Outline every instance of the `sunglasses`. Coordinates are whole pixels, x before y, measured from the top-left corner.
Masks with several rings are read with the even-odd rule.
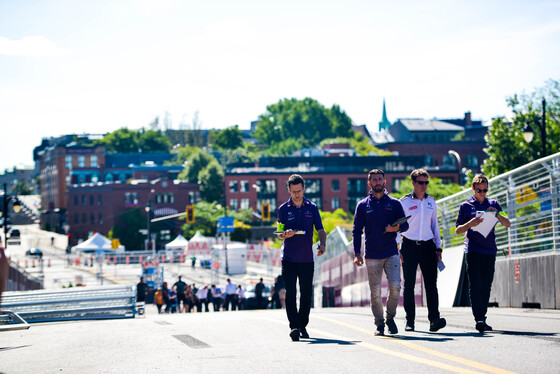
[[[489,189],[476,189],[477,194],[478,193],[483,193],[481,192],[486,193],[487,193]]]
[[[429,183],[429,181],[416,181],[414,182],[420,185],[428,185]]]

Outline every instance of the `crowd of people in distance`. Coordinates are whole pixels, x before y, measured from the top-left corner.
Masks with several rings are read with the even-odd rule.
[[[224,288],[215,285],[198,287],[194,284],[190,285],[184,282],[181,275],[178,279],[170,288],[167,282],[163,282],[154,293],[153,302],[156,306],[159,313],[173,313],[210,312],[210,304],[214,312],[234,310],[257,309],[285,309],[285,289],[282,276],[278,275],[275,279],[274,285],[270,288],[265,285],[262,278],[256,285],[250,287],[250,296],[246,298],[246,290],[240,285],[236,285],[228,278]],[[149,289],[142,276],[137,286],[137,302],[146,302]]]

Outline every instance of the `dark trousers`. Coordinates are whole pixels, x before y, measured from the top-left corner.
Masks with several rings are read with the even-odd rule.
[[[236,295],[232,294],[226,294],[224,308],[225,311],[229,310],[230,303],[233,311],[236,310]]]
[[[196,304],[197,308],[197,312],[202,312],[202,305],[206,306],[205,307],[205,312],[209,312],[209,306],[208,308],[209,301],[206,299],[199,299]]]
[[[289,321],[290,329],[297,328],[305,328],[309,321],[309,316],[312,300],[312,293],[314,266],[314,262],[302,263],[298,263],[282,261],[282,275],[284,279],[286,291],[286,308],[287,316]],[[299,278],[300,295],[299,312],[297,308],[296,297],[296,284]]]
[[[440,318],[439,307],[439,302],[437,286],[437,256],[435,244],[433,240],[423,241],[415,241],[403,238],[401,250],[404,280],[404,285],[403,298],[407,321],[413,324],[415,319],[415,296],[414,292],[416,280],[417,268],[420,265],[425,287],[429,322],[435,322]]]
[[[469,286],[471,306],[475,321],[486,321],[486,317],[492,282],[493,280],[495,268],[495,261],[496,257],[493,255],[487,255],[469,252],[466,257],[467,259],[467,270],[469,281]]]

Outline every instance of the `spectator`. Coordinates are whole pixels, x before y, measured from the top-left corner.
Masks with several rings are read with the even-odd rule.
[[[223,295],[220,288],[215,286],[216,285],[212,285],[211,288],[212,297],[212,301],[214,309],[214,312],[219,312],[223,302]]]
[[[1,309],[1,304],[2,294],[6,286],[8,276],[9,266],[10,268],[9,262],[9,258],[8,258],[4,248],[3,247],[0,239],[0,307]]]
[[[236,295],[236,286],[228,277],[227,282],[225,289],[225,300],[224,309],[225,311],[229,310],[229,305],[231,304],[232,311],[236,309],[236,301],[235,303]]]
[[[144,281],[144,277],[140,277],[140,282],[137,284],[136,289],[136,301],[139,302],[145,302],[148,291],[148,287],[147,285]]]
[[[238,310],[244,310],[245,308],[245,292],[240,284],[237,289],[237,300]]]
[[[173,287],[172,287],[175,291],[177,295],[177,304],[179,313],[181,313],[181,303],[183,307],[183,310],[186,310],[185,299],[185,291],[186,283],[182,281],[182,277],[180,274],[178,277],[178,281],[174,283]]]
[[[209,312],[208,304],[209,302],[208,298],[209,290],[207,285],[204,286],[204,287],[198,290],[196,294],[197,300],[197,312],[202,312],[202,305],[204,304],[205,308],[205,312]]]
[[[260,278],[260,280],[255,287],[255,295],[257,307],[257,309],[262,309],[264,304],[264,296],[265,286],[263,282],[263,278]]]
[[[162,312],[162,307],[164,302],[163,297],[163,295],[161,287],[160,288],[159,286],[154,295],[154,302],[156,305],[158,310],[158,314],[161,314]]]

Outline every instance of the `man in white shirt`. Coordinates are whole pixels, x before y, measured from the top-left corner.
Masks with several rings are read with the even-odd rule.
[[[202,312],[202,305],[204,304],[205,308],[205,312],[209,312],[208,303],[209,303],[208,298],[208,287],[207,285],[198,290],[196,295],[197,297],[197,312]]]
[[[235,284],[231,282],[231,281],[228,277],[227,282],[225,289],[225,294],[226,294],[225,298],[224,311],[228,311],[230,309],[229,308],[230,303],[232,307],[232,311],[236,310],[236,301],[237,289]]]
[[[420,265],[426,291],[426,296],[428,311],[428,318],[430,322],[430,331],[434,332],[446,326],[446,320],[440,317],[437,284],[437,265],[442,255],[442,243],[437,218],[437,209],[435,199],[426,193],[429,181],[429,173],[423,169],[416,169],[410,174],[414,191],[400,199],[406,216],[411,216],[408,221],[409,227],[407,231],[401,234],[402,243],[400,248],[404,279],[404,287],[403,296],[406,315],[405,331],[415,331],[415,290],[417,267]]]

